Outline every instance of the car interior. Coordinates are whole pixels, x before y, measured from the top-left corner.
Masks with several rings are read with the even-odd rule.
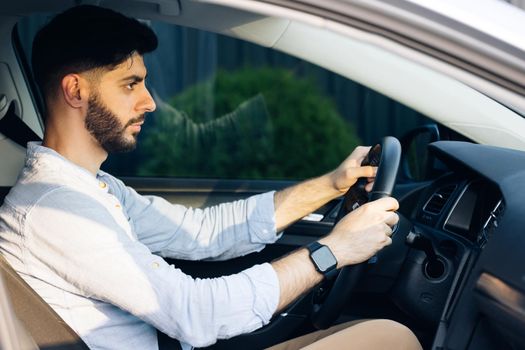
[[[367,262],[343,271],[314,288],[272,319],[268,325],[249,334],[219,341],[208,349],[262,349],[330,325],[358,319],[389,318],[409,326],[425,349],[521,349],[525,347],[525,265],[521,262],[525,246],[523,204],[525,200],[525,55],[521,49],[493,45],[501,50],[493,59],[505,67],[507,53],[515,62],[510,72],[496,72],[498,64],[484,70],[459,53],[434,52],[417,31],[411,39],[399,25],[397,34],[375,24],[373,15],[389,10],[395,2],[373,2],[377,7],[357,3],[363,13],[347,14],[344,2],[332,1],[318,8],[307,2],[267,1],[115,0],[102,0],[94,2],[148,22],[166,42],[182,42],[175,50],[189,50],[188,56],[161,45],[158,56],[145,57],[158,110],[143,143],[156,151],[158,159],[146,152],[109,158],[105,168],[141,194],[162,196],[170,202],[196,207],[204,207],[286,187],[338,164],[360,142],[383,145],[379,163],[381,178],[392,179],[392,195],[400,202],[400,220],[390,245]],[[41,96],[30,74],[30,43],[36,31],[50,16],[72,6],[92,1],[57,0],[53,1],[23,0],[0,3],[0,204],[15,182],[24,161],[26,142],[42,139],[44,122]],[[79,336],[47,305],[2,258],[0,262],[0,349],[88,349]],[[207,278],[233,274],[259,263],[270,262],[329,233],[346,206],[342,196],[287,228],[280,239],[260,252],[227,261],[195,261],[166,259],[192,277]],[[317,98],[305,108],[323,113],[336,104],[350,115],[357,100],[361,103],[354,113],[363,115],[345,135],[340,123],[317,138],[294,139],[293,135],[310,133],[288,126],[279,129],[283,119],[274,119],[274,100],[305,101],[324,87],[335,92],[329,103]],[[263,60],[306,76],[294,82],[278,80],[282,86],[297,88],[297,97],[247,89],[246,96],[236,97],[206,109],[198,107],[203,98],[223,96],[209,86],[238,77],[231,67],[247,67]],[[194,126],[208,123],[218,130],[214,137],[227,145],[208,144],[193,146],[188,140],[210,130]],[[326,119],[302,119],[294,112],[285,125],[312,124],[312,130],[322,129]],[[399,141],[399,159],[391,162],[385,136],[395,136]],[[245,171],[247,153],[266,157]],[[250,84],[264,79],[239,78],[230,92]],[[398,11],[414,10],[409,1],[400,1]],[[193,133],[170,137],[183,125]],[[212,58],[219,68],[197,59],[201,55]],[[234,136],[222,135],[232,124],[237,122]],[[352,133],[360,135],[356,142],[344,140]],[[239,61],[243,53],[252,58],[249,64]],[[191,118],[193,113],[204,115],[212,109],[212,116]],[[283,170],[288,166],[303,170],[294,173]],[[303,86],[313,80],[314,91]],[[213,69],[212,79],[203,73]],[[275,74],[261,69],[256,74]],[[178,141],[189,147],[181,150]],[[193,97],[204,90],[204,97]],[[303,151],[304,157],[291,155]],[[167,145],[166,152],[157,150]]]

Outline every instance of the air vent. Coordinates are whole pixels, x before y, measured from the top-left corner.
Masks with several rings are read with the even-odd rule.
[[[500,218],[504,210],[504,205],[501,198],[497,203],[494,208],[490,213],[481,230],[477,237],[477,241],[480,246],[483,247],[491,236],[494,230],[498,227]]]
[[[456,189],[456,185],[449,185],[441,188],[436,191],[427,202],[423,208],[424,211],[431,214],[436,215],[440,214],[454,190]]]

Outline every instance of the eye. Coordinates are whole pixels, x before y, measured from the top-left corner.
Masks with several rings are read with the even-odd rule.
[[[136,82],[132,82],[126,85],[125,86],[126,89],[129,90],[133,90],[135,86],[138,83]]]

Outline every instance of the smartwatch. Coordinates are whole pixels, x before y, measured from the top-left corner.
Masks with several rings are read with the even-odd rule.
[[[337,265],[337,260],[328,246],[323,245],[316,241],[314,241],[306,246],[309,252],[310,259],[311,259],[317,271],[324,275],[324,277],[328,277],[330,272],[336,269]]]

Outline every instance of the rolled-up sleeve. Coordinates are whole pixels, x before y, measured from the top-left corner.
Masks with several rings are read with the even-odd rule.
[[[160,197],[154,196],[142,196],[119,181],[114,187],[117,191],[116,197],[120,197],[133,223],[138,239],[148,247],[151,251],[164,257],[192,260],[224,260],[233,258],[262,250],[266,244],[275,242],[280,236],[276,232],[274,201],[274,191],[253,196],[246,199],[218,205],[203,209],[185,207],[181,205],[173,204]]]
[[[134,315],[170,336],[197,347],[210,345],[220,338],[227,338],[254,330],[268,323],[277,307],[279,296],[279,283],[275,272],[270,264],[257,265],[234,275],[210,279],[195,279],[151,253],[150,249],[130,235],[107,209],[88,195],[64,189],[58,189],[43,197],[28,215],[26,222],[27,242],[38,266],[33,266],[34,271],[52,271],[56,279],[49,282],[71,292],[111,304]],[[259,228],[252,230],[252,235],[263,241],[265,233]],[[253,213],[259,210],[254,203]]]

